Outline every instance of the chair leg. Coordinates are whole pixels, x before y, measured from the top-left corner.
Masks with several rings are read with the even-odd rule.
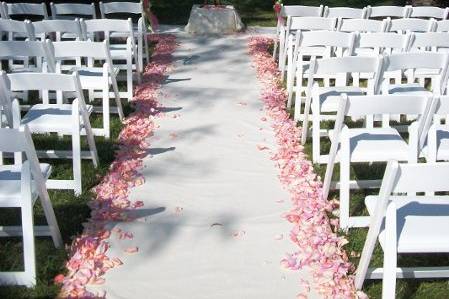
[[[341,151],[340,160],[340,226],[343,230],[349,228],[349,220],[350,214],[349,210],[350,206],[350,162],[349,145],[347,140],[343,140],[340,144],[341,148],[340,153]]]
[[[106,139],[110,139],[110,113],[109,92],[109,77],[105,78],[106,82],[104,83],[103,92],[102,107],[103,125],[104,135]]]
[[[74,100],[72,110],[72,119],[73,123],[72,134],[72,148],[73,178],[75,186],[74,187],[74,191],[76,195],[80,195],[82,191],[81,156],[81,146],[80,135],[81,129],[80,120],[79,105],[77,101]]]
[[[126,70],[127,76],[126,74],[127,80],[127,95],[128,101],[131,101],[133,96],[133,84],[132,65],[132,57],[128,55],[127,60]]]
[[[396,207],[393,201],[389,205],[387,209],[385,220],[386,225],[385,230],[386,230],[384,254],[384,263],[383,267],[384,269],[382,287],[382,298],[387,299],[394,299],[395,297],[396,282],[397,254],[396,215]]]
[[[33,204],[31,196],[31,186],[27,195],[23,202],[21,209],[23,240],[24,264],[24,271],[28,281],[27,286],[30,287],[34,286],[36,283],[36,273],[35,250],[34,230],[33,217]],[[30,184],[32,182],[27,182]]]
[[[150,57],[149,52],[148,35],[146,34],[144,34],[144,44],[145,58],[147,63],[149,63]]]

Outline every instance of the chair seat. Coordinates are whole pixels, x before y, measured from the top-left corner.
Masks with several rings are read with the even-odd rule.
[[[417,83],[411,83],[407,84],[403,84],[391,85],[388,91],[389,94],[403,94],[408,95],[406,94],[415,95],[419,95],[432,96],[432,92],[429,91]]]
[[[103,68],[101,67],[82,67],[78,68],[72,68],[72,71],[78,71],[82,88],[85,89],[102,89],[102,88],[104,84],[103,73]],[[120,71],[118,67],[114,67],[113,69],[116,77],[119,72]],[[109,84],[111,84],[111,81],[109,77]]]
[[[373,162],[380,161],[378,162],[393,160],[404,161],[408,160],[409,146],[402,138],[397,130],[393,128],[357,128],[348,130],[350,140],[351,162]]]
[[[20,207],[21,201],[21,165],[0,165],[0,207]],[[48,164],[40,164],[41,171],[45,179],[48,179],[51,173],[51,166]],[[35,184],[32,184],[33,201],[37,198],[37,194],[35,188]]]
[[[33,106],[32,106],[22,120],[23,125],[27,124],[32,133],[46,133],[50,132],[59,133],[71,133],[73,128],[72,117],[72,104],[38,104]],[[89,114],[93,111],[93,107],[90,105],[86,105]]]
[[[313,100],[319,98],[321,105],[321,112],[336,112],[338,109],[338,104],[340,100],[342,94],[345,93],[349,96],[360,95],[365,95],[364,91],[359,87],[351,86],[342,86],[340,87],[325,87],[315,88],[312,92],[313,96]]]
[[[402,198],[399,195],[390,197],[395,201],[397,209],[397,230],[398,252],[405,253],[447,252],[449,252],[449,239],[448,235],[449,219],[449,198],[421,196]],[[368,196],[365,200],[366,207],[370,215],[374,215],[376,206],[379,199],[377,196]],[[379,237],[379,242],[383,248],[385,245],[385,229],[383,225]]]
[[[449,126],[442,126],[440,125],[436,131],[437,145],[437,160],[440,161],[449,161]],[[421,150],[424,154],[424,156],[428,156],[428,145],[427,145]]]

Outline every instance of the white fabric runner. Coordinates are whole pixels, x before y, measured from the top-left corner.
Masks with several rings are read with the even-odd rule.
[[[137,210],[139,221],[110,224],[134,234],[134,240],[119,240],[112,238],[109,256],[121,258],[125,264],[106,273],[106,284],[89,290],[106,290],[107,298],[204,299],[272,299],[295,298],[301,291],[300,278],[309,279],[307,271],[292,272],[281,268],[280,262],[287,252],[293,252],[295,248],[288,235],[291,225],[280,216],[291,207],[287,192],[283,190],[277,177],[278,171],[270,159],[269,150],[259,150],[258,145],[275,149],[273,133],[268,122],[263,121],[264,114],[259,96],[259,86],[247,52],[246,36],[231,36],[226,38],[192,37],[182,32],[178,35],[181,45],[175,54],[176,66],[163,88],[164,95],[161,99],[167,116],[157,121],[160,127],[149,141],[151,145],[150,155],[144,161],[146,183],[132,190],[131,199],[144,201],[144,207]],[[137,254],[127,254],[123,251],[130,246],[140,247]],[[312,292],[308,298],[317,298]]]
[[[208,8],[195,5],[192,8],[188,24],[185,28],[186,32],[193,34],[228,34],[240,31],[244,28],[244,26],[237,12],[233,6],[217,7],[209,6]]]

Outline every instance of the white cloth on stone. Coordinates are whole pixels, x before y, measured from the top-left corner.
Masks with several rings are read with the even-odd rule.
[[[217,7],[212,6],[202,7],[199,5],[194,5],[192,8],[188,24],[185,28],[186,32],[193,34],[229,34],[243,30],[244,26],[237,12],[233,6]]]

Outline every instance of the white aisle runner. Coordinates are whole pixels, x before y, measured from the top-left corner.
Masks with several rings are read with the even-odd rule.
[[[165,95],[161,99],[166,116],[156,121],[160,126],[150,140],[152,157],[145,158],[145,184],[132,190],[131,199],[144,201],[144,207],[138,210],[140,221],[116,224],[119,228],[133,233],[134,239],[125,241],[111,238],[110,256],[121,258],[125,264],[106,273],[106,283],[98,288],[106,290],[107,298],[181,298],[186,299],[295,298],[301,291],[300,278],[308,278],[305,271],[293,272],[283,269],[279,263],[287,252],[293,252],[295,248],[288,235],[291,225],[280,216],[290,208],[289,195],[283,190],[277,177],[278,172],[265,147],[275,149],[273,131],[265,120],[259,95],[259,86],[247,52],[247,41],[245,36],[221,38],[211,37],[191,37],[180,32],[177,39],[181,44],[175,54],[175,67],[162,90]],[[123,253],[128,246],[137,246],[140,251],[135,254]]]

